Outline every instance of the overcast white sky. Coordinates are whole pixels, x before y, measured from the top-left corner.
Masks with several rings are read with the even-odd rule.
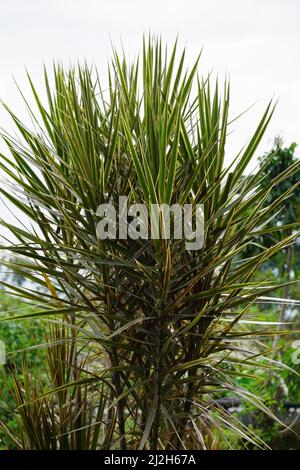
[[[187,47],[189,63],[194,59],[202,46],[204,50],[200,67],[205,74],[211,68],[221,77],[230,73],[232,89],[232,114],[239,113],[252,104],[257,105],[235,125],[235,131],[230,140],[227,155],[229,160],[248,138],[268,100],[275,94],[279,101],[278,107],[260,150],[265,152],[270,146],[275,134],[281,133],[287,145],[292,141],[300,141],[300,121],[299,117],[300,101],[300,0],[155,0],[149,1],[134,0],[0,0],[0,55],[0,98],[11,105],[15,110],[23,115],[20,99],[12,79],[12,75],[26,91],[25,65],[36,80],[37,84],[41,83],[42,63],[51,64],[53,60],[59,60],[67,64],[84,58],[100,67],[100,74],[106,75],[106,63],[110,56],[111,45],[110,38],[117,47],[121,40],[128,54],[134,56],[140,48],[143,32],[160,33],[165,41],[171,44],[179,32],[180,44]],[[9,122],[4,112],[0,110],[0,126],[9,127]]]

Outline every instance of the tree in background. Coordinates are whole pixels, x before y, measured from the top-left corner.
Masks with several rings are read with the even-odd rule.
[[[31,86],[39,112],[35,119],[40,126],[32,132],[6,107],[18,129],[18,137],[2,133],[8,148],[7,155],[0,155],[0,166],[11,182],[0,192],[35,223],[34,229],[4,223],[19,243],[1,247],[19,258],[8,265],[49,292],[10,285],[9,290],[38,305],[31,318],[52,318],[60,328],[49,340],[63,350],[48,347],[50,390],[38,390],[30,384],[31,374],[23,370],[28,389],[18,384],[20,430],[15,439],[20,448],[55,448],[150,449],[211,449],[214,437],[210,430],[219,432],[223,440],[226,429],[260,448],[266,447],[263,439],[217,404],[220,394],[234,394],[276,419],[259,396],[240,385],[238,379],[249,377],[249,367],[264,371],[269,361],[262,342],[278,333],[271,324],[264,328],[257,320],[253,304],[279,287],[278,283],[252,281],[253,276],[267,260],[296,238],[296,233],[261,250],[259,254],[239,262],[238,255],[262,233],[279,231],[269,225],[274,210],[279,209],[292,190],[283,193],[268,207],[264,202],[276,186],[300,170],[293,164],[263,187],[265,177],[261,170],[245,179],[243,175],[259,144],[273,113],[273,106],[269,104],[248,144],[228,168],[225,164],[226,137],[229,131],[229,89],[226,83],[221,97],[218,83],[197,78],[197,60],[190,72],[184,70],[184,52],[176,59],[176,44],[168,57],[160,41],[144,42],[141,61],[131,65],[116,53],[109,75],[109,88],[105,95],[97,75],[86,66],[65,71],[60,67],[54,68],[54,81],[44,72],[48,103],[43,105],[32,82]],[[97,207],[105,201],[118,201],[119,195],[127,195],[129,204],[143,201],[149,209],[151,204],[203,204],[205,219],[204,247],[200,250],[186,250],[185,240],[146,239],[132,240],[99,240],[96,233]],[[80,430],[95,429],[90,417],[104,424],[98,434],[79,435]],[[1,321],[24,320],[25,314],[12,317],[2,316]],[[85,412],[89,402],[92,408],[92,416]],[[27,425],[30,412],[34,425]],[[73,332],[67,338],[62,332]]]
[[[271,246],[281,240],[286,235],[290,235],[298,228],[300,217],[299,205],[300,199],[300,188],[299,186],[300,174],[299,170],[293,173],[293,168],[299,164],[299,159],[295,156],[296,143],[292,143],[289,147],[284,147],[282,137],[275,137],[272,149],[259,158],[259,172],[263,175],[261,184],[265,189],[269,187],[270,183],[280,176],[285,171],[291,170],[290,176],[286,179],[281,181],[268,193],[264,203],[265,208],[269,207],[271,216],[267,227],[258,233],[243,253],[243,257],[250,257],[260,252],[263,248]],[[297,266],[296,259],[300,254],[296,241],[279,251],[276,255],[269,259],[265,265],[273,269],[278,269],[278,276],[286,278],[288,274],[289,279],[292,273],[297,275]],[[281,207],[272,207],[277,198],[283,196],[289,189],[292,189],[285,198]],[[245,176],[245,181],[249,180],[252,176]]]
[[[272,215],[270,226],[275,227],[285,227],[277,232],[266,233],[262,235],[261,240],[263,246],[270,246],[286,236],[290,236],[296,228],[299,222],[300,218],[299,206],[300,202],[300,171],[298,170],[282,181],[270,191],[266,200],[266,206],[272,206],[276,200],[293,187],[293,191],[285,200],[281,209],[275,208],[271,211]],[[260,170],[264,176],[262,184],[266,189],[273,180],[289,169],[295,168],[300,160],[295,156],[296,143],[292,143],[289,147],[284,147],[282,138],[278,135],[274,141],[273,147],[270,152],[260,158]],[[288,284],[297,273],[297,263],[295,263],[295,259],[298,254],[297,243],[293,242],[285,247],[270,260],[271,266],[279,269],[279,274],[287,283],[284,288],[283,298],[289,298],[290,290],[290,284]],[[280,313],[280,321],[285,321],[286,311],[286,304],[283,304]],[[274,346],[277,346],[278,336],[274,337]]]
[[[299,219],[299,214],[298,203],[300,199],[300,189],[299,185],[300,175],[300,170],[291,174],[289,178],[281,181],[269,194],[266,200],[266,205],[272,205],[274,201],[292,187],[294,187],[292,194],[287,197],[283,206],[279,212],[277,208],[273,210],[273,218],[271,224],[273,226],[296,224]],[[295,154],[295,150],[298,144],[293,143],[288,147],[284,147],[282,138],[278,135],[274,141],[273,147],[270,152],[259,159],[260,163],[260,169],[265,178],[262,183],[265,187],[269,187],[270,182],[274,180],[279,175],[289,168],[298,164],[298,159]],[[293,226],[284,229],[291,233],[294,228]],[[268,240],[268,235],[266,235],[265,240]]]

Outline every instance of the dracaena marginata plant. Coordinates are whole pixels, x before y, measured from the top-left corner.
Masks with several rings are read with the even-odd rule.
[[[78,419],[78,428],[82,429],[102,422],[95,438],[84,440],[86,448],[137,449],[209,449],[213,430],[229,429],[253,445],[264,447],[263,441],[219,405],[216,399],[225,393],[235,394],[276,419],[258,396],[243,389],[236,379],[249,371],[249,367],[269,368],[279,366],[268,357],[268,348],[263,342],[276,331],[274,326],[255,324],[252,308],[257,299],[268,301],[268,294],[277,287],[268,281],[253,282],[253,275],[268,258],[295,240],[295,233],[245,260],[241,255],[259,234],[284,229],[268,226],[270,218],[292,193],[292,187],[266,207],[269,192],[298,169],[297,162],[266,186],[262,184],[263,168],[245,177],[245,171],[263,136],[274,110],[272,103],[268,105],[247,145],[229,163],[225,162],[226,138],[230,130],[229,109],[229,84],[225,83],[220,94],[218,82],[198,77],[198,60],[189,71],[184,66],[185,53],[178,55],[176,43],[169,56],[159,40],[144,41],[141,59],[131,63],[114,52],[106,86],[102,86],[96,71],[85,65],[66,70],[61,66],[54,67],[53,75],[45,71],[45,104],[29,76],[36,110],[27,104],[34,123],[34,129],[28,129],[9,108],[5,106],[17,128],[17,137],[1,133],[10,152],[1,156],[1,168],[7,181],[0,189],[10,205],[23,213],[22,224],[2,222],[13,234],[15,241],[2,247],[14,254],[13,262],[6,264],[43,289],[6,285],[7,290],[40,306],[33,315],[66,325],[68,335],[53,344],[71,343],[73,354],[64,356],[74,370],[60,381],[50,380],[50,388],[39,396],[34,392],[25,394],[17,383],[19,405],[30,413],[43,405],[46,397],[67,392],[76,405],[76,390],[81,394],[82,406],[92,401],[94,408],[81,426]],[[128,203],[159,204],[203,204],[205,223],[203,248],[187,251],[184,239],[100,239],[97,235],[97,207],[104,202],[117,203],[120,195],[128,196]],[[42,414],[36,411],[27,432],[32,432],[32,423],[43,415],[49,438],[56,439],[56,448],[62,448],[55,413],[72,412],[72,408],[62,411],[60,400],[51,400]],[[76,434],[75,421],[65,417],[63,431],[64,436]],[[59,374],[59,353],[54,354]],[[26,421],[28,415],[23,410],[20,417]]]

